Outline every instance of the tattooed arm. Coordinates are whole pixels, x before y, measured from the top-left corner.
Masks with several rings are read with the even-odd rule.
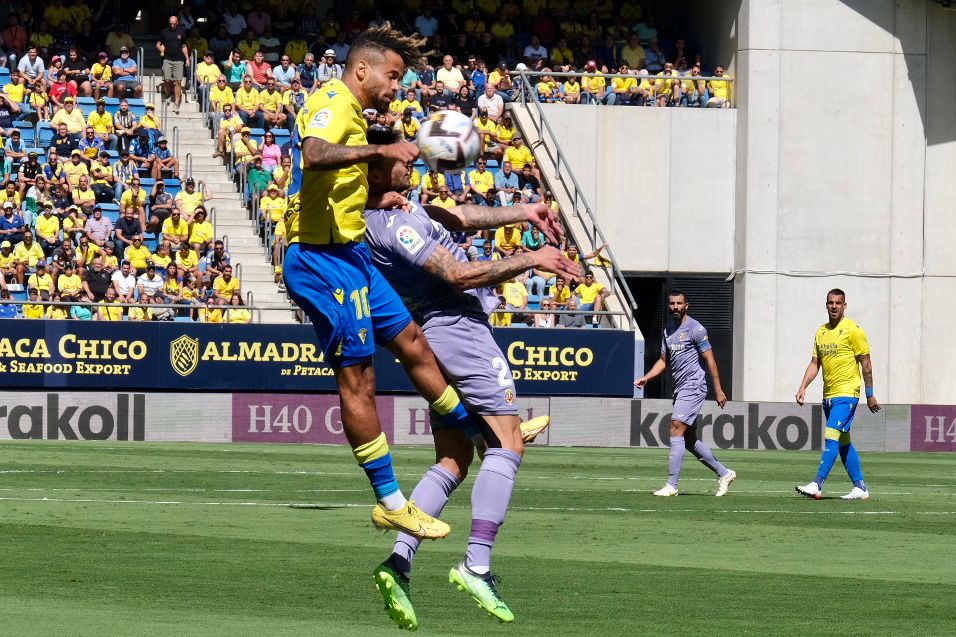
[[[509,207],[493,207],[470,204],[459,205],[449,210],[434,206],[424,206],[430,217],[452,231],[465,231],[486,230],[508,224],[528,222],[538,228],[552,243],[557,244],[564,237],[564,232],[554,212],[547,205],[539,204],[522,204]]]
[[[526,221],[528,216],[524,206],[502,207],[494,207],[471,204],[462,204],[449,209],[438,206],[427,205],[423,207],[431,218],[440,223],[449,230],[455,232],[485,230],[503,225]]]
[[[334,143],[315,137],[307,137],[302,144],[302,155],[306,169],[333,169],[372,161],[385,158],[389,158],[404,162],[412,162],[418,155],[418,149],[416,145],[409,142],[398,142],[393,144],[350,146]]]
[[[533,253],[523,253],[502,259],[489,261],[460,262],[445,248],[438,246],[424,263],[423,268],[427,273],[443,280],[457,289],[462,290],[494,286],[509,280],[521,273],[533,268],[539,268],[565,276],[575,275],[579,271],[578,266],[553,247],[547,246]]]

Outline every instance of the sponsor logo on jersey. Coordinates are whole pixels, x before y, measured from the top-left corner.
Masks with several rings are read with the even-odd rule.
[[[424,241],[417,231],[408,226],[400,226],[396,233],[396,237],[402,247],[408,252],[413,255],[420,251],[424,246]]]
[[[332,113],[330,109],[323,109],[316,112],[312,117],[309,124],[309,128],[326,128],[330,122],[332,117]]]

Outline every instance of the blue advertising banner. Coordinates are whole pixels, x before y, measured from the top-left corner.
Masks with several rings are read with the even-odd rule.
[[[220,325],[170,322],[122,323],[34,320],[6,320],[0,333],[0,382],[4,387],[178,391],[335,392],[333,373],[317,350],[313,331],[309,326],[257,325]],[[518,395],[632,396],[634,339],[631,332],[609,330],[509,328],[496,330],[495,337],[508,361]],[[386,350],[379,349],[374,358],[379,392],[414,393],[403,369]]]

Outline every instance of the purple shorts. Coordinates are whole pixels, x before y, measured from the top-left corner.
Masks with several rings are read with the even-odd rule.
[[[433,351],[440,367],[450,382],[459,391],[463,402],[471,411],[480,415],[517,415],[518,411],[512,373],[505,357],[493,337],[490,325],[486,320],[462,316],[437,316],[426,321],[422,328],[427,340]],[[438,420],[433,418],[433,428]]]
[[[692,427],[696,426],[696,421],[700,411],[706,398],[707,390],[706,383],[701,386],[678,390],[675,394],[673,401],[672,420],[678,421]]]

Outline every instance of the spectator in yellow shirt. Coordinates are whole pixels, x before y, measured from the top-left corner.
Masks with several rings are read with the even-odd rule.
[[[124,259],[129,261],[133,269],[135,269],[138,276],[144,273],[151,259],[149,248],[144,245],[142,235],[134,235],[132,246],[127,246],[124,252]]]
[[[153,320],[154,313],[152,309],[148,307],[151,301],[151,296],[142,293],[139,298],[140,305],[137,305],[130,308],[128,315],[128,320],[133,321],[148,321]]]
[[[233,270],[231,265],[225,265],[222,274],[213,280],[213,295],[217,298],[222,297],[229,298],[234,294],[239,292],[241,285],[239,279],[233,277]]]
[[[112,115],[105,110],[105,100],[98,99],[96,105],[96,110],[88,116],[87,121],[88,126],[92,127],[96,136],[100,139],[107,148],[111,150],[117,150],[118,138],[115,134],[113,119]]]
[[[213,198],[212,193],[207,189],[204,191],[197,190],[195,181],[191,176],[185,180],[184,189],[177,193],[175,200],[184,217],[187,221],[191,220],[193,214],[196,209],[200,207],[204,207],[206,202]]]
[[[511,163],[513,170],[519,171],[527,164],[531,164],[534,168],[534,160],[533,155],[528,147],[523,144],[522,136],[520,134],[515,136],[511,141],[511,146],[505,150],[504,157],[504,161]]]
[[[732,88],[729,75],[725,73],[725,69],[722,65],[718,65],[714,71],[714,76],[726,78],[727,80],[713,80],[707,82],[707,88],[709,96],[707,103],[707,108],[731,108],[731,104]]]
[[[400,119],[395,126],[395,130],[401,133],[405,141],[411,142],[415,142],[420,126],[418,121],[414,116],[414,111],[410,108],[405,108]]]
[[[94,99],[99,100],[101,93],[111,98],[113,93],[112,84],[112,68],[105,51],[98,54],[97,62],[93,63],[90,70],[90,82],[93,92]]]
[[[231,294],[229,308],[226,312],[227,316],[227,322],[233,324],[251,323],[251,313],[244,305],[241,295],[237,292]]]
[[[486,160],[479,158],[476,163],[476,169],[469,172],[468,177],[469,184],[466,191],[471,193],[473,199],[476,203],[488,205],[490,203],[488,195],[488,191],[494,186],[494,177],[491,172],[486,170]]]
[[[424,204],[437,197],[441,186],[445,185],[445,181],[444,176],[431,168],[426,174],[422,180],[421,193],[421,203]]]
[[[244,76],[242,86],[235,93],[235,100],[238,114],[245,126],[252,126],[260,128],[264,128],[265,119],[261,109],[261,105],[259,97],[259,92],[253,85],[253,79],[251,75]]]
[[[45,306],[38,304],[39,298],[39,291],[33,287],[28,293],[31,303],[25,303],[23,306],[24,317],[28,319],[42,319],[45,315]]]
[[[439,194],[431,202],[431,204],[447,209],[454,208],[458,203],[452,196],[448,187],[449,186],[443,184],[443,185],[439,187]]]
[[[619,104],[625,105],[633,103],[634,97],[637,90],[637,82],[635,77],[613,77],[611,83],[611,91],[607,96],[606,104],[610,105]],[[622,64],[619,69],[618,74],[627,75],[631,72],[626,64]]]
[[[226,152],[227,148],[232,148],[234,138],[238,137],[240,132],[244,127],[241,118],[234,112],[234,108],[231,102],[226,102],[221,105],[222,111],[221,117],[220,115],[217,150],[212,157],[220,157]]]
[[[75,106],[75,99],[71,96],[67,96],[64,100],[63,108],[58,110],[54,115],[51,124],[54,128],[58,127],[60,123],[66,124],[68,132],[75,135],[80,133],[86,125],[86,121],[81,110]]]
[[[79,186],[80,176],[89,176],[89,170],[87,164],[82,161],[82,153],[77,149],[72,149],[71,154],[70,161],[63,166],[63,171],[66,176],[70,190],[74,189]]]
[[[56,288],[64,301],[78,301],[82,295],[82,281],[75,271],[72,261],[67,261],[62,272],[56,280]]]
[[[584,72],[590,74],[596,74],[596,77],[584,77],[581,82],[582,92],[582,103],[589,103],[593,101],[605,102],[606,80],[601,72],[597,70],[596,62],[590,59],[586,64]]]
[[[59,305],[51,305],[46,307],[46,318],[53,320],[64,320],[70,317],[69,311],[67,306],[57,304]],[[50,300],[57,303],[61,303],[61,296],[55,293]]]
[[[208,95],[210,110],[214,112],[222,112],[224,105],[234,105],[235,101],[235,96],[231,87],[227,83],[226,75],[219,75],[214,83],[208,90]]]
[[[60,235],[61,225],[59,217],[53,215],[53,209],[52,202],[45,202],[43,208],[43,214],[36,219],[36,234],[42,249],[46,252],[51,252],[57,248],[61,244]]]
[[[204,207],[197,207],[194,213],[192,222],[190,224],[190,230],[189,243],[196,252],[202,254],[206,252],[210,244],[214,238],[214,229],[212,223],[207,220],[207,213]]]
[[[34,270],[37,266],[38,262],[44,258],[44,253],[39,243],[35,242],[33,233],[29,230],[23,233],[23,241],[15,246],[13,252],[14,260],[17,266],[17,279],[18,283],[23,284],[26,272]]]
[[[277,222],[284,217],[287,207],[287,201],[285,197],[281,195],[278,185],[273,182],[269,186],[267,192],[260,198],[260,218],[263,223],[270,220],[274,227]]]
[[[584,281],[575,288],[575,293],[580,300],[578,307],[581,311],[599,311],[603,310],[605,304],[605,300],[611,293],[600,284],[594,281],[593,272],[587,271],[584,276]],[[599,316],[592,317],[592,324],[597,325],[600,321]]]
[[[503,257],[510,256],[520,249],[522,237],[522,230],[517,224],[506,224],[496,230],[494,236],[495,251]]]
[[[564,102],[570,104],[576,104],[581,102],[581,85],[577,78],[572,76],[568,78],[563,84]]]
[[[186,274],[191,274],[197,277],[201,276],[199,269],[199,257],[197,252],[191,249],[188,242],[183,241],[179,247],[180,249],[176,252],[175,259],[178,268]]]
[[[182,214],[179,209],[174,208],[170,217],[163,221],[161,230],[163,241],[169,244],[172,250],[178,250],[181,245],[186,245],[188,249],[189,229],[189,225],[187,221],[182,218]]]
[[[214,298],[208,298],[203,308],[199,312],[198,322],[205,323],[223,323],[224,319],[222,310],[218,308]]]
[[[55,290],[55,284],[51,275],[47,272],[45,259],[41,259],[37,261],[36,270],[27,280],[27,287],[30,289],[37,289],[43,301],[48,301]]]
[[[287,120],[287,116],[284,111],[282,94],[277,88],[275,78],[270,76],[266,81],[266,88],[259,93],[259,102],[264,123],[264,127],[270,128],[277,127],[283,127]]]
[[[107,304],[114,304],[118,303],[116,291],[114,287],[110,286],[106,291],[104,300],[100,302],[100,306],[93,320],[108,321],[122,321],[124,313],[124,308],[119,306],[107,306]]]

